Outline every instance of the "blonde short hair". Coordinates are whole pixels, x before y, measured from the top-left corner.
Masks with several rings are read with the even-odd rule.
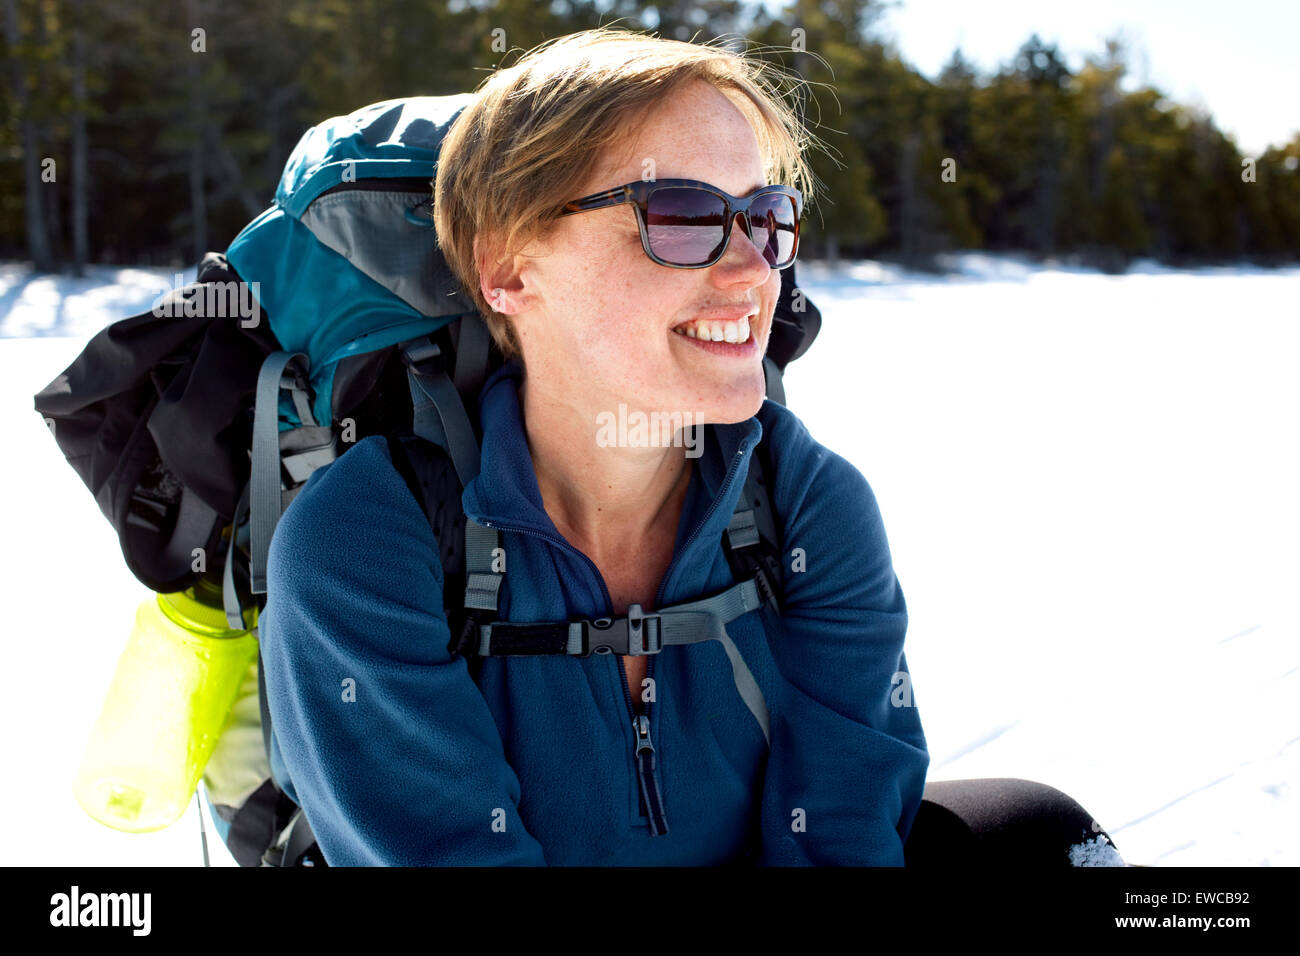
[[[508,359],[523,355],[508,318],[494,311],[480,289],[480,270],[510,253],[549,236],[564,203],[574,198],[575,184],[586,182],[607,149],[627,138],[650,108],[693,80],[705,80],[732,100],[749,121],[763,154],[768,181],[800,188],[807,208],[812,201],[814,178],[802,155],[807,145],[816,142],[786,100],[789,75],[771,64],[718,46],[685,42],[604,26],[544,42],[484,81],[443,138],[434,181],[434,218],[439,245],[453,273],[484,318],[494,341]],[[480,235],[494,237],[493,253],[488,253],[482,240],[477,262],[473,242]]]

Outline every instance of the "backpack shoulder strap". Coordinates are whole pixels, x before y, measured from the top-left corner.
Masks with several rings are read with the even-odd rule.
[[[444,575],[444,610],[452,638],[451,647],[454,654],[459,649],[469,618],[473,617],[472,608],[466,606],[469,554],[466,542],[472,543],[471,526],[479,528],[465,517],[461,500],[461,490],[454,462],[442,447],[412,434],[385,434],[393,462],[428,521],[438,543]],[[476,654],[467,656],[471,674],[476,680],[481,663]],[[497,591],[493,590],[491,612],[495,612]]]
[[[462,604],[465,577],[461,530],[464,523],[456,469],[448,453],[442,447],[409,434],[384,433],[392,461],[434,531],[444,572],[444,607],[453,636],[459,633],[464,615]],[[267,805],[252,807],[245,825],[257,830],[248,842],[254,849],[255,862],[246,852],[240,864],[274,866],[325,865],[305,814],[289,799],[272,773]],[[272,726],[260,651],[258,661],[259,704],[264,747],[270,763]],[[471,675],[477,681],[481,663],[475,655],[466,657]]]
[[[752,454],[743,490],[730,523],[722,537],[722,546],[737,582],[755,578],[766,602],[779,614],[783,596],[783,570],[782,565],[783,527],[773,505],[774,498],[772,481],[773,469],[765,434]]]

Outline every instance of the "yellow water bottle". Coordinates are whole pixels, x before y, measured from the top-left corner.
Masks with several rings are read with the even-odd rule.
[[[73,785],[75,797],[89,816],[110,827],[127,832],[149,832],[171,825],[184,814],[240,689],[240,684],[257,653],[256,606],[246,609],[247,630],[231,630],[222,607],[220,589],[202,578],[193,588],[170,594],[153,594],[139,605],[133,629],[118,664],[102,710],[94,726]]]

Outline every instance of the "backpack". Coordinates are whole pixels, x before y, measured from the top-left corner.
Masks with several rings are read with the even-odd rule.
[[[465,655],[474,676],[482,655],[523,653],[655,653],[665,644],[710,639],[732,618],[765,604],[780,612],[781,528],[769,502],[771,463],[765,441],[759,444],[735,514],[720,543],[738,584],[721,594],[644,614],[634,605],[623,618],[521,625],[493,620],[504,575],[491,570],[497,532],[465,518],[460,494],[479,469],[478,397],[484,380],[505,361],[440,253],[429,213],[439,144],[472,94],[387,100],[323,122],[305,132],[286,163],[272,206],[241,230],[224,253],[206,253],[193,282],[167,293],[147,312],[111,324],[93,337],[76,360],[34,399],[58,445],[117,532],[126,565],[140,582],[162,594],[197,586],[220,591],[230,627],[245,628],[248,608],[265,608],[267,552],[279,517],[315,471],[367,436],[380,434],[440,545],[452,653]],[[271,771],[271,724],[259,653],[203,776],[215,825],[240,865],[324,865],[306,818]],[[785,404],[781,375],[788,363],[804,353],[820,329],[820,313],[795,286],[794,265],[782,271],[782,288],[764,365],[768,398]]]

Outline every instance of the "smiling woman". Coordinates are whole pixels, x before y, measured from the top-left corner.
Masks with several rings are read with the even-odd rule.
[[[434,219],[449,266],[479,303],[499,348],[523,366],[520,398],[542,499],[556,524],[602,566],[657,529],[676,529],[684,460],[659,449],[606,448],[591,441],[598,419],[623,403],[647,415],[694,412],[702,423],[735,423],[752,417],[765,399],[763,363],[781,285],[779,271],[794,262],[805,195],[812,189],[802,150],[811,138],[777,90],[785,77],[772,66],[715,47],[660,39],[617,30],[595,30],[543,44],[512,67],[494,73],[446,135],[435,180]],[[652,591],[658,577],[648,567],[625,597]]]
[[[766,380],[762,364],[781,286],[779,271],[794,262],[804,193],[779,181],[789,175],[809,189],[801,147],[808,136],[772,85],[762,64],[717,48],[600,29],[549,43],[489,79],[446,135],[435,180],[435,221],[452,270],[488,309],[488,326],[504,353],[517,357],[523,369],[519,395],[541,498],[557,528],[594,561],[612,587],[615,614],[634,602],[649,606],[669,560],[685,497],[688,461],[671,449],[592,442],[595,423],[623,403],[645,415],[695,413],[699,425],[751,419],[765,400]],[[624,659],[630,693],[637,693],[646,668],[644,659]],[[641,563],[625,560],[646,542],[658,542]],[[640,243],[610,242],[635,227]]]
[[[551,42],[490,77],[450,123],[438,153],[434,220],[448,263],[485,316],[504,361],[474,392],[482,454],[468,466],[393,435],[371,434],[311,474],[283,513],[266,557],[267,602],[260,623],[271,771],[310,826],[286,831],[283,861],[312,833],[327,864],[620,865],[945,865],[950,847],[1022,861],[1068,862],[1067,846],[1105,834],[1061,793],[1013,779],[925,789],[929,756],[903,647],[909,618],[873,488],[852,463],[816,441],[794,412],[768,398],[764,364],[784,275],[792,279],[808,173],[800,153],[806,136],[758,63],[726,50],[601,29]],[[700,441],[664,441],[689,427]],[[908,841],[918,819],[929,836]],[[462,561],[445,557],[463,539]]]
[[[768,398],[764,364],[784,275],[798,254],[799,223],[813,188],[802,151],[810,138],[785,99],[776,69],[729,50],[602,28],[549,42],[484,81],[441,140],[434,186],[434,224],[449,267],[482,314],[505,361],[478,393],[482,465],[463,485],[464,530],[500,541],[466,540],[475,568],[488,553],[500,579],[475,571],[475,586],[494,589],[496,620],[454,642],[444,612],[440,543],[420,512],[420,488],[388,443],[371,436],[314,474],[285,511],[270,548],[262,646],[276,757],[328,863],[602,864],[900,864],[930,762],[917,708],[890,702],[900,680],[910,685],[903,648],[908,616],[872,488],[852,464],[815,441],[793,412]],[[688,424],[703,436],[697,444],[608,426],[611,421]],[[773,542],[764,567],[742,581],[735,557],[763,539]],[[342,709],[318,688],[335,688],[340,674],[355,679],[355,704]],[[523,644],[545,633],[554,639],[549,651]],[[781,540],[800,555],[795,568],[781,556]]]

